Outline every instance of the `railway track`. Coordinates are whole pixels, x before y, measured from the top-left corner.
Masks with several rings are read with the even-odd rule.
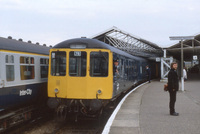
[[[8,134],[56,134],[101,134],[104,128],[104,127],[113,111],[125,94],[123,94],[116,100],[114,104],[111,104],[106,107],[103,111],[102,115],[101,116],[97,118],[93,118],[83,117],[79,116],[77,123],[74,119],[74,117],[69,115],[66,120],[61,120],[57,118],[54,112],[50,111],[47,110],[42,112],[43,113],[37,116],[32,120],[28,121],[24,123],[19,126],[14,127],[10,130],[5,133]]]
[[[16,133],[16,134],[20,132],[20,133],[25,134],[66,134],[64,133],[71,134],[101,134],[106,123],[112,112],[114,108],[110,109],[106,109],[99,118],[93,118],[83,117],[79,117],[77,123],[72,116],[72,118],[69,117],[65,120],[61,120],[56,117],[52,115],[36,121],[31,124],[31,123],[27,126],[23,126],[27,128],[25,129]]]
[[[105,109],[105,110],[99,118],[93,118],[83,117],[79,117],[77,122],[73,119],[75,119],[72,115],[71,117],[69,116],[66,120],[62,120],[57,118],[54,112],[46,110],[41,112],[37,116],[37,112],[35,116],[34,114],[34,118],[21,124],[13,127],[8,130],[0,133],[3,134],[29,134],[65,134],[63,133],[72,134],[100,134],[102,131],[104,127],[114,108],[114,106],[111,110],[110,108]]]
[[[51,111],[47,109],[49,108],[45,107],[41,109],[40,109],[36,111],[37,110],[32,111],[31,118],[32,119],[29,119],[18,124],[14,125],[13,126],[9,128],[4,131],[0,132],[0,134],[17,134],[21,133],[20,134],[26,130],[27,130],[31,128],[33,127],[31,126],[35,126],[38,122],[45,122],[49,120],[50,119],[49,117],[54,113]]]
[[[66,134],[64,133],[71,134],[101,134],[108,119],[112,113],[117,103],[111,108],[110,107],[112,106],[107,106],[100,117],[96,118],[91,118],[79,116],[77,123],[74,119],[76,119],[72,116],[69,117],[65,120],[58,119],[54,114],[56,114],[51,111],[45,111],[46,113],[43,112],[41,115],[35,116],[35,118],[20,125],[14,127],[9,130],[4,132],[4,133],[9,134],[54,134]]]

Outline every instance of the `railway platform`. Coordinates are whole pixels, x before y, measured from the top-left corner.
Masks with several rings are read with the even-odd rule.
[[[198,75],[196,76],[196,80],[194,76],[191,76],[191,80],[185,81],[185,91],[177,91],[177,99],[175,108],[177,113],[178,111],[180,116],[171,116],[169,113],[169,93],[162,90],[165,83],[158,81],[160,80],[155,80],[150,83],[146,83],[138,88],[127,96],[122,105],[118,107],[118,111],[114,111],[115,115],[111,116],[103,131],[103,134],[109,133],[110,134],[181,134],[199,134],[200,132],[200,84],[199,79],[200,81],[200,76]]]

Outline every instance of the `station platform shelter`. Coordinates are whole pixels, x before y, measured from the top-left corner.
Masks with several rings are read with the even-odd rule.
[[[181,79],[182,69],[180,68],[185,68],[186,70],[187,71],[193,73],[199,73],[200,71],[200,34],[196,34],[198,35],[190,36],[178,36],[173,38],[182,39],[179,42],[167,48],[163,48],[164,53],[163,56],[162,58],[161,56],[161,79],[167,79],[167,75],[170,69],[170,63],[175,61],[176,62],[178,63],[178,74]]]

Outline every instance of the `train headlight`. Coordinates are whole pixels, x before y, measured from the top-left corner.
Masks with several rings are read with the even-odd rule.
[[[59,91],[57,88],[53,90],[55,91],[54,92],[57,94]]]
[[[102,93],[103,92],[99,89],[97,92],[98,95]]]

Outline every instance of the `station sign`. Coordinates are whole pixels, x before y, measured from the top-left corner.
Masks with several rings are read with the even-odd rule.
[[[170,38],[170,40],[189,40],[194,39],[194,36],[172,36],[168,38]]]
[[[194,55],[193,58],[193,60],[197,60],[198,59],[197,55]]]
[[[156,57],[156,62],[160,62],[161,60],[161,58],[160,57]]]

